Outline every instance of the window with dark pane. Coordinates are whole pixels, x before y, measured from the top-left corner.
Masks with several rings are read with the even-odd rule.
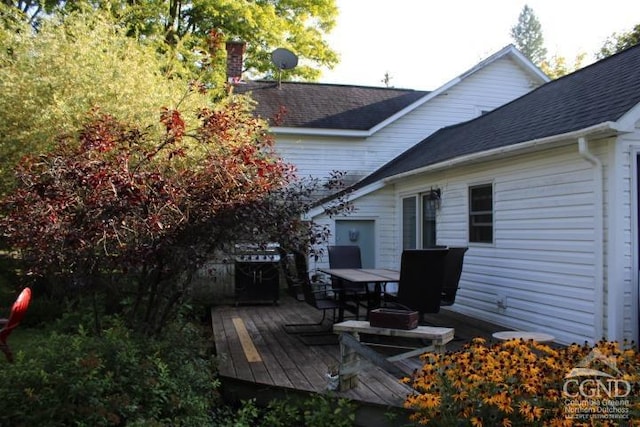
[[[493,243],[493,188],[491,184],[474,186],[469,188],[469,241],[479,243]]]

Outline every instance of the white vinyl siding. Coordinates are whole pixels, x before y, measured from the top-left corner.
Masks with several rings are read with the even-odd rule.
[[[640,131],[620,138],[589,141],[589,150],[602,164],[602,197],[597,197],[599,169],[579,154],[576,140],[532,153],[408,177],[355,201],[358,215],[376,216],[380,229],[377,236],[380,267],[397,268],[402,250],[402,200],[435,187],[442,189],[442,199],[437,214],[437,245],[470,246],[466,255],[456,304],[451,309],[513,329],[547,332],[555,336],[558,343],[593,342],[603,337],[638,341],[638,254],[635,189],[632,184],[636,179],[635,157],[640,151]],[[491,181],[494,186],[494,245],[476,245],[468,243],[468,187],[483,182]],[[506,296],[506,308],[497,307],[496,299]],[[396,211],[391,205],[395,198]]]
[[[375,263],[376,268],[386,268],[399,269],[399,259],[396,255],[397,251],[396,242],[401,231],[401,224],[396,218],[396,200],[393,187],[389,186],[371,194],[358,199],[356,212],[346,216],[339,216],[331,218],[320,216],[313,219],[316,223],[327,226],[332,234],[327,245],[335,244],[335,220],[345,219],[352,220],[375,220],[375,252],[376,256]],[[328,259],[326,255],[320,259],[311,262],[310,266],[315,269],[328,268]],[[386,242],[394,242],[390,245]]]
[[[327,177],[332,170],[348,171],[348,177],[354,181],[367,175],[442,127],[476,118],[479,114],[479,108],[495,108],[519,97],[531,90],[532,86],[528,76],[520,67],[508,59],[502,58],[471,75],[452,87],[444,93],[430,100],[367,138],[358,138],[282,135],[276,135],[276,150],[287,161],[297,166],[299,176]]]
[[[590,341],[594,334],[594,302],[595,282],[594,278],[595,246],[593,221],[594,203],[593,167],[577,154],[577,144],[510,159],[499,160],[475,166],[417,177],[396,184],[401,195],[415,188],[437,186],[442,189],[442,200],[438,220],[438,243],[451,246],[464,244],[467,233],[468,187],[483,180],[494,182],[494,246],[468,244],[470,248],[466,256],[458,295],[453,309],[469,315],[515,329],[549,332],[563,343]],[[499,295],[507,298],[507,309],[499,308],[496,302]]]

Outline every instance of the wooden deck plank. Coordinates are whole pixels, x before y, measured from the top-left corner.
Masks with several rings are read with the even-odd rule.
[[[299,347],[301,344],[296,337],[288,334],[280,328],[276,327],[273,333],[274,342],[280,350],[282,367],[287,376],[297,389],[311,391],[316,391],[317,387],[315,384],[319,383],[323,379],[320,372],[321,368],[317,369],[308,369],[309,362],[305,359],[304,354]],[[276,317],[273,312],[268,314],[267,318],[270,323],[280,326],[284,321],[284,319]]]
[[[249,362],[255,382],[265,384],[275,384],[267,366],[267,360],[271,360],[270,354],[267,349],[262,343],[262,339],[254,324],[252,318],[245,319],[246,328],[251,329],[253,338],[257,342],[260,346],[260,354],[265,357],[260,357],[260,360],[255,362]]]
[[[293,334],[287,334],[282,327],[287,323],[306,323],[321,320],[321,312],[303,302],[287,297],[282,297],[279,305],[233,306],[212,307],[211,314],[216,350],[221,357],[220,376],[288,389],[321,393],[326,392],[327,382],[326,374],[331,366],[337,366],[339,358],[338,344],[326,346],[305,345]],[[360,378],[359,385],[351,390],[335,394],[364,403],[399,408],[411,389],[396,378],[378,367],[366,363],[359,373]],[[457,339],[447,344],[447,351],[458,349],[473,336],[490,337],[491,333],[502,328],[486,324],[444,310],[437,315],[424,317],[438,326],[454,327]],[[233,325],[232,316],[241,318],[256,349],[262,358],[261,362],[248,362],[239,337]],[[394,364],[401,366],[408,374],[423,364],[415,357]]]
[[[337,358],[331,357],[329,361],[324,357],[318,357],[318,354],[310,348],[306,348],[298,338],[292,334],[287,334],[284,330],[283,325],[290,322],[297,322],[300,314],[293,310],[272,310],[264,313],[265,317],[273,328],[273,335],[276,343],[288,356],[287,370],[287,374],[291,380],[296,382],[303,390],[312,391],[320,391],[326,379],[324,375],[327,371],[327,365],[333,361],[337,362]],[[314,320],[306,317],[299,321],[305,322]]]
[[[255,317],[247,322],[247,328],[255,339],[256,344],[263,357],[263,364],[264,372],[260,373],[261,382],[271,385],[276,385],[282,387],[292,387],[293,385],[287,376],[278,359],[274,354],[273,349],[278,346],[272,346],[273,339],[270,335],[269,326],[264,324],[260,317]],[[258,378],[260,376],[253,374]]]
[[[255,364],[250,365],[252,376],[255,382],[316,392],[326,392],[327,380],[326,375],[330,365],[337,366],[339,353],[338,346],[306,346],[293,335],[285,333],[281,326],[288,322],[306,322],[319,320],[319,311],[307,310],[304,303],[296,302],[285,309],[281,307],[255,307],[251,309],[240,307],[235,310],[234,316],[243,316],[248,329],[259,352],[263,355],[265,364],[269,364],[266,369],[274,381],[269,381],[264,374],[256,370]],[[370,367],[362,374],[367,377],[371,377],[371,381],[365,381],[362,387],[343,393],[345,397],[385,405],[400,405],[406,391],[397,381],[376,368]],[[240,342],[232,337],[227,344],[241,346]],[[247,380],[247,375],[239,372],[233,377]],[[279,365],[274,363],[275,353],[279,354]],[[239,355],[240,351],[235,349],[232,354]],[[268,352],[272,358],[270,362],[267,356]],[[216,342],[220,341],[216,334]]]
[[[262,362],[262,358],[256,348],[244,322],[241,317],[233,317],[232,322],[240,341],[241,346],[244,352],[248,362]]]
[[[225,314],[221,319],[224,330],[224,339],[228,340],[229,350],[229,354],[233,361],[234,367],[235,365],[236,378],[248,381],[255,382],[252,370],[248,362],[240,345],[240,341],[237,335],[234,327],[232,323],[231,316],[227,313],[223,313]]]
[[[216,349],[219,373],[223,376],[236,377],[236,369],[233,360],[231,356],[230,341],[226,339],[223,322],[220,321],[220,316],[213,316],[213,307],[211,310],[211,320],[214,337],[219,337],[216,340]],[[223,309],[219,308],[218,314],[222,313]]]

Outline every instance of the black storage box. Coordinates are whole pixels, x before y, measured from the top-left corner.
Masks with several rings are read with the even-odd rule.
[[[369,315],[370,326],[375,327],[398,329],[408,330],[415,329],[418,325],[419,319],[419,315],[417,311],[383,308],[379,308],[371,311]]]

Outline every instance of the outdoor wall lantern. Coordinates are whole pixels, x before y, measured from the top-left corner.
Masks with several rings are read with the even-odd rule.
[[[437,210],[440,206],[441,198],[441,189],[437,188],[435,189],[431,188],[427,193],[427,200],[432,203]]]

